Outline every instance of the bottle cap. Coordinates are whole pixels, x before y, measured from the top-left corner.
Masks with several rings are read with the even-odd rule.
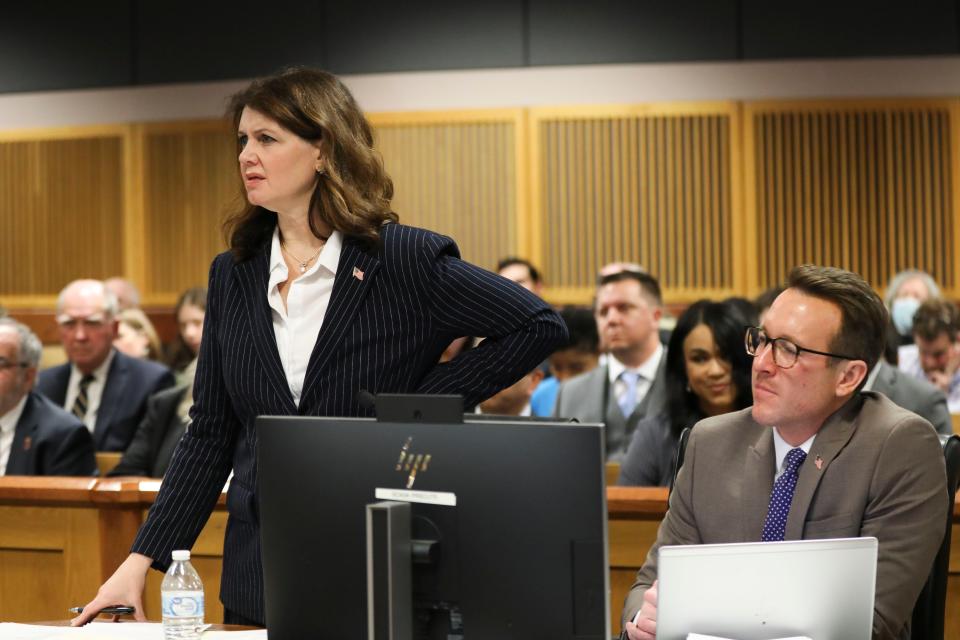
[[[190,559],[190,550],[174,550],[172,553],[172,557],[173,561],[186,561]]]

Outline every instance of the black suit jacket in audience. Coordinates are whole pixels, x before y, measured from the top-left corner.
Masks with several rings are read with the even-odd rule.
[[[179,386],[159,392],[148,399],[146,415],[138,428],[130,445],[126,450],[117,466],[109,472],[108,476],[147,476],[159,478],[163,477],[174,451],[184,432],[187,424],[179,415],[177,410],[189,388],[188,384]]]
[[[147,400],[152,394],[175,385],[174,376],[168,368],[155,362],[129,357],[116,350],[109,370],[100,403],[93,436],[97,451],[124,451],[130,443],[138,426],[146,412]],[[72,365],[68,363],[39,372],[37,390],[62,407],[65,403]]]
[[[361,403],[360,392],[462,394],[469,408],[521,378],[536,366],[567,336],[561,318],[542,300],[508,280],[460,260],[453,240],[424,230],[393,223],[381,228],[381,246],[368,250],[353,238],[344,237],[328,309],[309,359],[299,404],[294,403],[280,358],[267,297],[270,245],[267,241],[257,255],[239,263],[227,252],[217,257],[211,267],[205,322],[195,381],[192,422],[177,447],[156,500],[131,549],[154,559],[153,567],[162,570],[170,564],[171,550],[191,548],[214,506],[232,469],[227,501],[229,520],[226,528],[220,598],[227,609],[257,622],[265,621],[257,487],[257,436],[254,421],[258,415],[371,416],[372,408]],[[438,364],[441,354],[454,337],[487,336],[479,346],[446,363]]]
[[[10,456],[8,460],[5,475],[31,475],[88,476],[95,475],[97,470],[93,440],[87,428],[78,419],[36,392],[29,392],[23,411],[16,426]]]

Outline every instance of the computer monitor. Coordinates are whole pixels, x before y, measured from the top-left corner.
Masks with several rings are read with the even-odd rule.
[[[412,538],[435,541],[432,563],[412,566],[414,638],[472,639],[547,638],[609,639],[606,511],[602,425],[516,421],[490,421],[447,424],[380,422],[370,419],[283,417],[262,417],[258,419],[260,512],[267,626],[272,640],[309,638],[368,638],[366,506],[388,497],[410,502]]]

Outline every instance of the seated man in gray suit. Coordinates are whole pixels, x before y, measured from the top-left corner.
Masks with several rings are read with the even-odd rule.
[[[720,543],[870,536],[879,540],[872,636],[877,639],[909,638],[909,618],[943,536],[948,506],[944,460],[937,434],[926,421],[874,392],[860,392],[883,347],[886,309],[872,288],[857,275],[840,269],[805,265],[791,270],[787,289],[773,302],[760,327],[747,330],[747,350],[753,357],[752,379],[754,402],[753,407],[700,421],[692,431],[666,514],[655,542],[627,598],[622,618],[630,640],[654,639],[657,615],[657,553],[662,545]]]
[[[658,325],[662,312],[662,298],[659,284],[653,276],[641,271],[624,270],[601,277],[595,305],[595,313],[601,342],[608,351],[606,364],[560,384],[553,416],[566,419],[575,418],[582,422],[600,422],[605,424],[607,460],[618,461],[623,458],[637,423],[645,416],[659,414],[665,403],[664,371],[666,350],[660,341]]]
[[[42,350],[40,341],[27,326],[8,318],[1,318],[0,323],[0,475],[56,475],[83,476],[96,475],[96,466],[93,442],[89,432],[80,421],[39,394],[32,391]]]
[[[880,358],[870,374],[863,390],[881,392],[898,405],[922,417],[932,424],[939,434],[949,436],[954,432],[945,394],[927,381],[911,377]]]
[[[156,392],[174,385],[174,377],[168,368],[157,363],[127,356],[115,350],[112,344],[117,332],[117,300],[100,280],[79,280],[71,283],[61,291],[57,304],[57,319],[61,338],[69,363],[41,371],[37,384],[38,391],[79,418],[91,431],[97,451],[124,451],[129,444],[146,410],[147,398]]]

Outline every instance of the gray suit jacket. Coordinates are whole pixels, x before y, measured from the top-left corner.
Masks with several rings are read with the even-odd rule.
[[[565,419],[573,418],[585,423],[604,423],[607,461],[621,461],[626,453],[632,434],[640,420],[649,415],[654,417],[664,409],[666,400],[665,373],[666,355],[664,351],[654,380],[646,395],[629,416],[624,416],[611,389],[607,366],[602,366],[568,380],[559,386],[554,411],[554,417]]]
[[[944,461],[939,439],[928,423],[877,393],[864,392],[854,397],[823,424],[801,469],[786,527],[786,540],[870,536],[879,539],[873,638],[892,639],[904,636],[916,600],[942,540],[948,505]],[[663,545],[743,542],[760,540],[774,479],[775,455],[772,430],[753,421],[750,408],[701,421],[692,431],[666,514],[655,542],[627,598],[623,620],[633,619],[642,604],[643,594],[657,577],[657,550]],[[813,462],[819,457],[823,463],[819,469]]]
[[[924,418],[932,424],[939,434],[948,436],[953,434],[953,428],[945,394],[928,382],[913,377],[882,361],[878,364],[881,369],[871,390],[882,393],[898,405]]]

